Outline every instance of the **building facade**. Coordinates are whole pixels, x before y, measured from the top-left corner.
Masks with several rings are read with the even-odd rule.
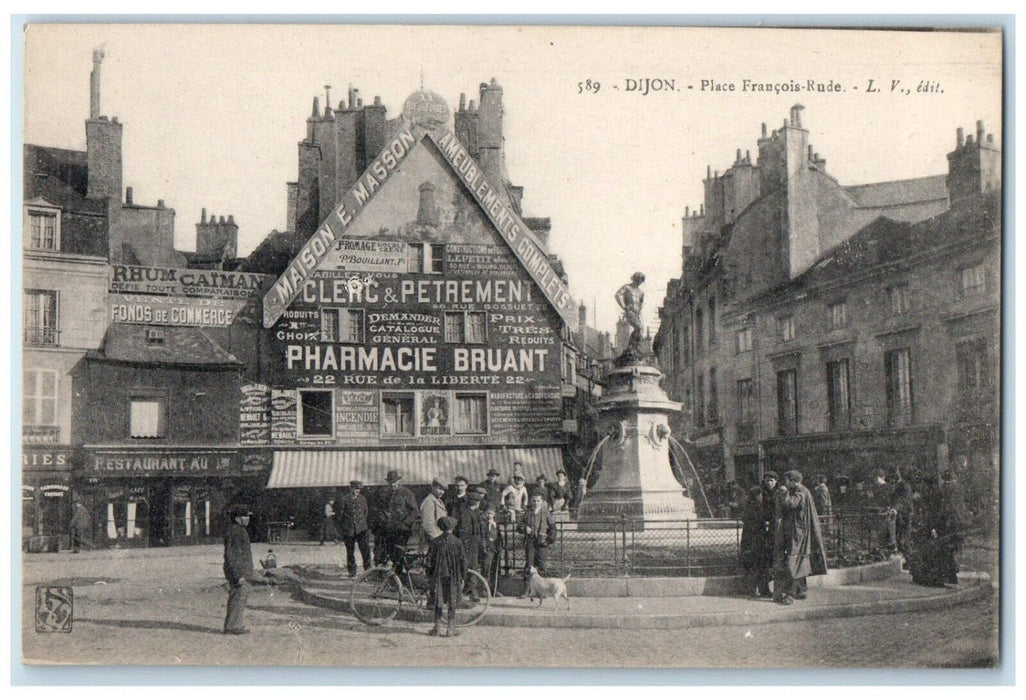
[[[809,147],[797,106],[781,130],[760,139],[758,163],[739,155],[726,174],[706,179],[706,200],[697,213],[684,215],[683,277],[672,284],[660,314],[659,353],[670,395],[686,405],[681,428],[706,471],[717,481],[755,482],[761,469],[797,466],[805,472],[828,474],[843,492],[856,488],[872,469],[902,466],[924,475],[953,466],[978,484],[978,493],[992,493],[998,469],[998,371],[1000,354],[1000,152],[980,124],[975,138],[959,131],[946,175],[844,188],[826,174],[824,161]]]

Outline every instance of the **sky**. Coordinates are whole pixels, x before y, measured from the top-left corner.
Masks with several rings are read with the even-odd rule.
[[[233,215],[239,226],[239,253],[247,254],[272,230],[286,228],[286,182],[297,179],[297,143],[304,138],[314,95],[324,106],[326,84],[336,107],[351,83],[368,104],[378,94],[393,118],[408,95],[422,86],[439,94],[455,109],[461,92],[477,101],[479,84],[495,78],[504,89],[506,165],[512,183],[525,187],[524,215],[552,218],[550,249],[564,261],[573,295],[587,306],[590,324],[612,331],[618,314],[612,294],[637,270],[647,274],[645,320],[654,334],[667,281],[681,275],[681,215],[701,204],[706,167],[722,172],[733,163],[736,150],[756,152],[761,122],[778,129],[794,103],[803,104],[803,123],[828,172],[844,185],[945,174],[957,126],[972,134],[979,118],[1001,143],[1001,35],[994,33],[711,28],[259,25],[92,25],[31,25],[25,35],[24,142],[84,150],[92,50],[103,46],[101,113],[123,122],[123,185],[133,187],[135,203],[153,205],[160,199],[176,211],[176,245],[193,250],[201,208],[214,215]],[[673,89],[651,90],[656,79]],[[810,81],[824,91],[807,91]]]

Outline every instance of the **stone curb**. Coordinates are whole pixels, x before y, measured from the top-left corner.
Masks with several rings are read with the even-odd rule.
[[[988,577],[970,578],[975,583],[962,588],[945,590],[933,595],[845,604],[818,605],[799,602],[787,607],[775,605],[759,611],[740,610],[715,612],[636,614],[582,614],[550,608],[552,614],[539,614],[532,611],[516,611],[492,608],[479,624],[489,626],[549,628],[634,629],[679,629],[704,627],[753,625],[840,617],[908,613],[960,605],[984,598],[993,591]],[[350,614],[348,600],[324,595],[298,586],[295,594],[304,603]],[[396,618],[409,622],[427,622],[428,618],[426,611],[403,609]]]

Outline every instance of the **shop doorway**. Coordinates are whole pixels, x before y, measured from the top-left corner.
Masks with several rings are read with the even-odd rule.
[[[151,485],[149,503],[150,507],[149,516],[149,546],[166,546],[170,544],[171,500],[171,484],[165,481]]]

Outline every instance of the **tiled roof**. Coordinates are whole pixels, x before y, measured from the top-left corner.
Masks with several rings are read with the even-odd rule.
[[[107,330],[101,352],[92,357],[116,361],[146,364],[202,366],[212,367],[223,366],[242,366],[241,361],[231,353],[221,347],[200,328],[192,327],[150,326],[127,324],[112,324]],[[161,329],[165,338],[162,343],[153,343],[147,340],[147,332],[152,329]]]
[[[947,197],[946,175],[927,177],[844,187],[845,191],[862,207],[884,207],[943,199]]]

